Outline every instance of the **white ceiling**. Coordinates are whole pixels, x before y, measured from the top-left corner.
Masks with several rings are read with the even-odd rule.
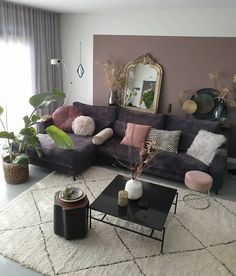
[[[214,8],[236,8],[236,0],[11,0],[8,2],[12,2],[19,3],[25,5],[44,9],[61,13],[70,13],[93,12],[110,12],[119,10],[122,11],[142,10],[157,9],[191,9]]]

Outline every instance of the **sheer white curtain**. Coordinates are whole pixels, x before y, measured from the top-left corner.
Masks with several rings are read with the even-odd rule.
[[[17,133],[23,126],[23,116],[29,114],[32,110],[28,101],[29,98],[32,94],[32,84],[31,63],[30,46],[24,43],[19,42],[9,41],[0,40],[0,59],[1,63],[0,68],[0,74],[1,78],[0,85],[0,105],[7,111],[8,117],[8,122],[9,130]]]
[[[0,77],[0,106],[7,102],[9,116],[9,121],[13,121],[14,119],[10,120],[10,114],[13,110],[15,120],[14,124],[18,126],[22,116],[22,114],[26,114],[30,107],[28,100],[31,95],[43,92],[51,91],[54,89],[62,89],[62,76],[60,71],[55,72],[50,64],[50,59],[56,57],[61,57],[60,34],[60,18],[58,14],[16,4],[4,1],[0,1]],[[60,103],[56,105],[52,105],[42,113],[52,113]]]

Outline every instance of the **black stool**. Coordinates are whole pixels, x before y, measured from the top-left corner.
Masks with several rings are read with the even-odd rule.
[[[86,196],[81,200],[74,202],[65,202],[60,199],[59,196],[60,191],[55,193],[54,202],[54,233],[58,235],[63,237],[68,240],[86,237],[88,230],[88,214],[89,202],[87,196]]]

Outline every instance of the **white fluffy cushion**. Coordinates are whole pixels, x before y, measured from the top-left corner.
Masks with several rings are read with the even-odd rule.
[[[77,135],[85,136],[92,135],[95,129],[95,123],[93,119],[91,117],[87,116],[77,116],[79,117],[75,118],[72,124],[72,128],[73,132]]]
[[[194,140],[192,144],[187,151],[187,154],[203,162],[204,164],[209,165],[213,159],[216,151],[224,142],[225,144],[226,138],[223,136],[225,135],[217,134],[204,130],[200,130]]]
[[[94,136],[92,140],[92,143],[96,145],[100,145],[102,144],[113,136],[113,130],[110,128],[106,128],[104,129]]]

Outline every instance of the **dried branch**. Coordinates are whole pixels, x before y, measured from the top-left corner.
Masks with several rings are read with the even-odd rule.
[[[217,71],[213,73],[209,73],[208,76],[213,85],[216,90],[215,95],[216,93],[216,98],[220,101],[227,103],[230,106],[234,108],[236,107],[236,99],[235,101],[236,93],[236,73],[233,77],[233,83],[232,88],[227,87],[223,85],[222,81],[221,81],[219,76],[218,71]]]
[[[125,74],[124,70],[125,66],[118,62],[114,60],[112,56],[110,57],[105,59],[104,64],[104,68],[106,85],[111,89],[113,90],[118,89],[123,89],[125,81]]]
[[[148,166],[150,162],[158,153],[159,152],[157,146],[157,140],[156,138],[152,138],[152,139],[147,141],[144,145],[144,147],[140,149],[138,158],[137,159],[136,163],[132,169],[131,171],[133,172],[132,174],[132,178],[135,179],[141,175],[144,169]]]

